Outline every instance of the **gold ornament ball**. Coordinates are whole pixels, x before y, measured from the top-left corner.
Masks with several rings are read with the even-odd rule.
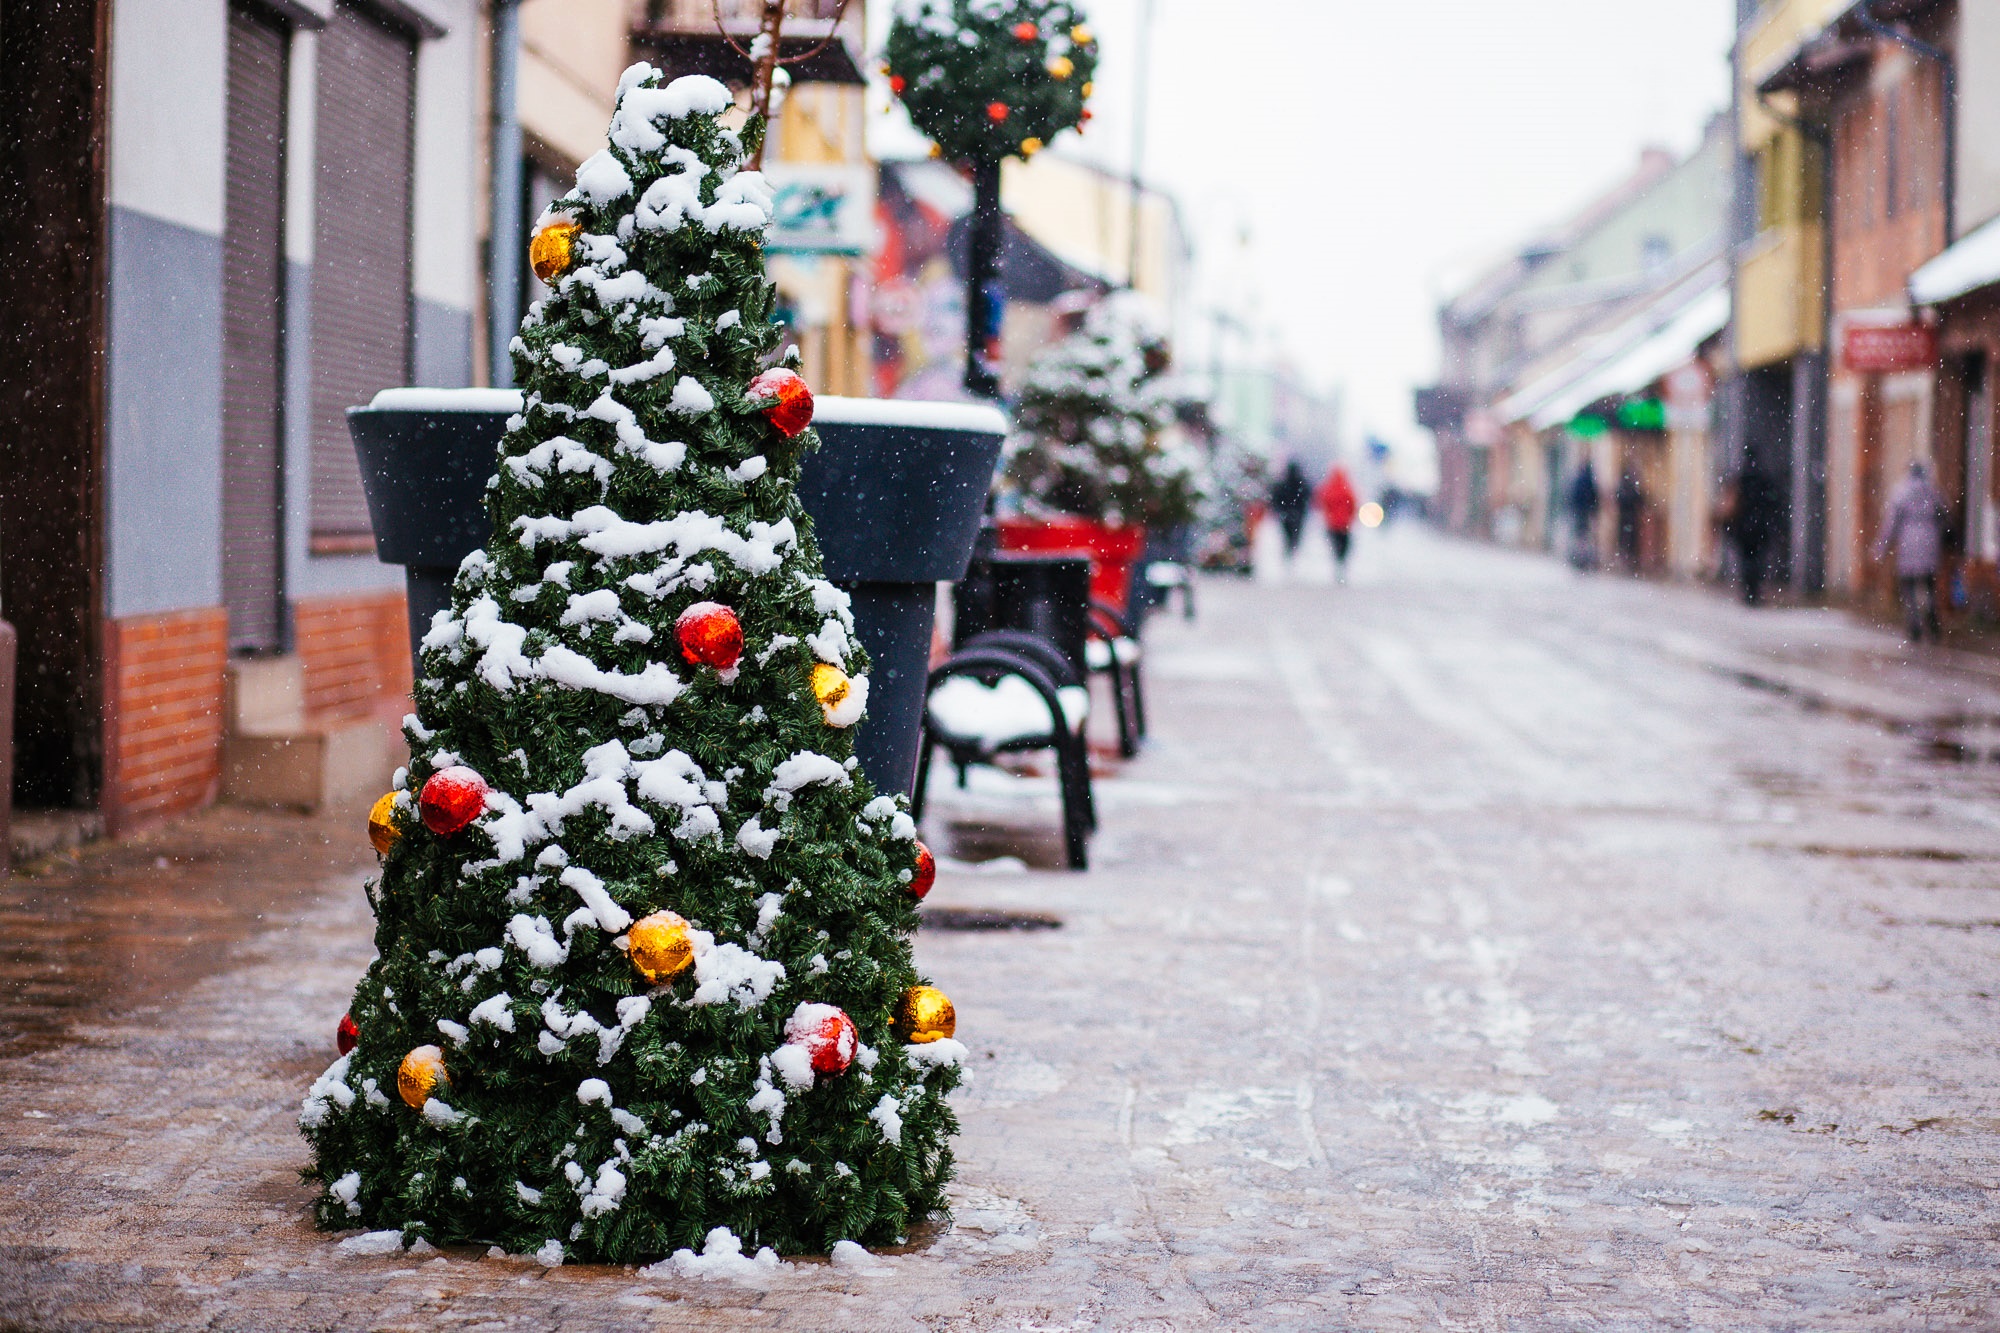
[[[830,710],[838,706],[847,695],[850,687],[850,680],[846,673],[839,668],[825,663],[814,664],[811,676],[811,685],[815,697],[824,709]]]
[[[939,989],[926,985],[917,985],[907,990],[897,1010],[896,1028],[905,1041],[911,1044],[926,1044],[954,1036],[955,1029],[955,1011],[950,999]]]
[[[402,1100],[412,1108],[421,1109],[439,1085],[448,1082],[441,1049],[435,1045],[424,1045],[411,1050],[400,1063],[397,1074],[397,1090]]]
[[[693,964],[693,949],[688,922],[676,913],[662,910],[646,916],[633,924],[628,931],[629,956],[635,968],[646,981],[657,984],[669,980],[683,972]]]
[[[1058,56],[1047,65],[1048,73],[1055,79],[1060,80],[1066,80],[1071,77],[1074,71],[1073,62],[1067,57]]]
[[[551,284],[573,265],[576,238],[581,234],[581,226],[571,219],[561,218],[549,223],[535,232],[530,243],[530,256],[531,266],[537,278],[545,284]]]
[[[397,793],[391,792],[383,795],[371,806],[367,821],[368,835],[373,848],[381,855],[388,855],[402,836],[394,821]]]
[[[1043,141],[1037,137],[1030,136],[1021,142],[1020,151],[1024,157],[1031,157],[1040,151],[1044,146]]]
[[[1086,81],[1081,85],[1080,92],[1083,98],[1087,99],[1092,96],[1094,89],[1094,82],[1090,81]]]
[[[932,142],[928,148],[928,156],[933,159],[937,159],[943,157],[943,150],[939,144]]]
[[[1088,26],[1080,24],[1073,27],[1070,32],[1070,36],[1073,43],[1078,46],[1086,46],[1094,42],[1094,35]]]

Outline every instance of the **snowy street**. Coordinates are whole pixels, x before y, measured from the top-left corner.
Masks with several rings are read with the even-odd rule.
[[[754,1278],[698,1280],[454,1252],[368,1255],[308,1226],[296,1113],[370,949],[362,823],[215,812],[0,889],[0,1324],[41,1328],[1034,1330],[1990,1327],[2000,1320],[1993,1136],[2000,1127],[2000,800],[2000,658],[1924,649],[1826,610],[1747,610],[1707,592],[1574,574],[1559,564],[1396,527],[1361,533],[1349,587],[1335,587],[1313,533],[1298,571],[1201,584],[1199,620],[1160,614],[1147,629],[1149,748],[1097,788],[1101,819],[1089,874],[948,862],[927,908],[1050,914],[1060,929],[921,933],[919,960],[956,1004],[973,1078],[961,1094],[956,1224],[862,1263],[796,1262]],[[953,798],[941,766],[931,845],[983,857],[1006,839],[945,825],[1007,798],[987,785]]]

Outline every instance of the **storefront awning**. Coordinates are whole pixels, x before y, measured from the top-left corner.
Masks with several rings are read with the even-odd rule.
[[[1633,330],[1633,336],[1612,343],[1617,349],[1564,377],[1556,384],[1546,380],[1502,402],[1500,415],[1509,422],[1524,420],[1537,431],[1561,425],[1603,397],[1637,392],[1691,359],[1701,345],[1728,324],[1731,297],[1725,279],[1720,277],[1663,321]]]
[[[1995,219],[1975,230],[1918,269],[1908,282],[1912,304],[1933,305],[1956,299],[2000,282],[2000,219]]]

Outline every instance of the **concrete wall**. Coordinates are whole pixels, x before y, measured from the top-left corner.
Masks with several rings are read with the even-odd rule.
[[[112,618],[217,604],[221,599],[221,439],[222,417],[221,237],[186,228],[139,211],[115,206],[111,211],[108,319],[108,468],[106,608]]]
[[[480,283],[479,208],[483,183],[479,168],[483,147],[482,125],[474,109],[481,105],[478,86],[483,71],[480,50],[485,31],[474,0],[439,0],[434,7],[450,29],[443,37],[422,43],[418,51],[414,145],[412,283],[418,311],[415,326],[417,383],[439,387],[461,387],[471,383],[471,322]]]
[[[628,60],[628,30],[632,8],[623,0],[523,0],[520,16],[522,39],[517,105],[525,133],[549,155],[562,160],[549,165],[573,167],[604,146],[618,78]]]
[[[220,601],[221,341],[220,310],[223,209],[226,12],[224,0],[153,0],[113,5],[110,56],[108,161],[110,197],[107,387],[107,615],[118,617],[213,604]]]

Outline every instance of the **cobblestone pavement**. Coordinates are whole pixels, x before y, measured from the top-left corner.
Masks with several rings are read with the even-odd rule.
[[[158,936],[173,936],[175,901],[209,922],[197,964],[122,936],[130,964],[95,971],[103,1002],[48,1015],[0,1066],[0,1328],[1178,1330],[1994,1327],[2000,1325],[1995,960],[2000,950],[2000,770],[1932,732],[1992,727],[1992,677],[1972,658],[1904,656],[1893,640],[1816,611],[1745,612],[1700,593],[1646,586],[1397,532],[1364,544],[1354,583],[1204,584],[1201,620],[1158,619],[1148,641],[1153,745],[1100,791],[1103,821],[1091,874],[946,871],[931,905],[1054,913],[1061,930],[922,935],[921,960],[955,1000],[973,1054],[955,1224],[862,1271],[800,1262],[756,1288],[453,1254],[354,1257],[305,1224],[294,1113],[371,946],[357,875],[306,844],[317,890],[280,892],[257,924],[247,894],[187,873],[147,891]],[[144,847],[114,849],[11,891],[8,948],[38,899],[137,892],[153,862]],[[1024,802],[978,787],[941,803],[934,837],[983,810],[1022,820]],[[1892,727],[1870,717],[1868,699],[1917,709]],[[234,934],[213,924],[218,897],[244,918]],[[252,873],[219,853],[211,879]]]

